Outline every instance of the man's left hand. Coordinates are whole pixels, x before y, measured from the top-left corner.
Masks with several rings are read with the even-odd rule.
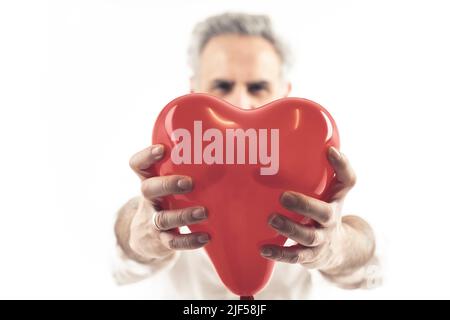
[[[356,176],[347,158],[334,147],[330,147],[328,151],[328,159],[335,171],[336,182],[332,187],[329,201],[325,202],[293,191],[287,191],[282,194],[280,201],[283,206],[293,212],[310,218],[316,222],[315,226],[308,226],[300,224],[280,214],[273,214],[269,220],[269,225],[279,233],[298,243],[289,247],[273,245],[266,245],[261,248],[261,255],[272,260],[289,263],[298,263],[308,268],[318,269],[322,271],[333,270],[345,264],[348,253],[348,244],[355,232],[344,223],[341,215],[341,211],[345,197],[356,183]],[[355,252],[351,254],[359,254]]]

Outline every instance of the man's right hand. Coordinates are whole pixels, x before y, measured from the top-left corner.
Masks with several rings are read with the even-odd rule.
[[[141,262],[146,262],[165,257],[177,250],[194,249],[202,247],[211,239],[207,233],[178,234],[172,229],[197,223],[207,219],[206,209],[202,207],[191,207],[172,210],[161,210],[157,203],[162,197],[173,194],[180,194],[190,192],[193,186],[192,178],[186,176],[177,175],[163,176],[151,176],[154,163],[162,159],[164,154],[164,145],[154,145],[135,154],[130,160],[130,166],[141,179],[141,190],[142,194],[136,211],[129,225],[128,247],[131,251],[129,256],[134,257]]]

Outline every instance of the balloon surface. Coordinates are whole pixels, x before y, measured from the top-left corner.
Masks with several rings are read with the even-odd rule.
[[[268,226],[270,214],[279,213],[303,224],[314,224],[310,219],[283,208],[279,202],[280,195],[287,190],[300,192],[318,199],[326,200],[326,194],[334,180],[334,172],[327,159],[327,150],[331,145],[339,149],[339,137],[336,125],[330,114],[321,106],[309,100],[297,98],[283,98],[256,109],[248,110],[240,109],[218,98],[205,94],[189,94],[173,100],[159,114],[153,130],[153,144],[163,144],[165,148],[164,158],[154,166],[154,175],[187,175],[193,179],[193,190],[189,193],[166,196],[161,201],[163,209],[174,209],[195,206],[205,206],[209,218],[201,223],[189,226],[192,232],[207,232],[211,238],[205,249],[224,285],[235,294],[241,296],[252,296],[264,288],[272,274],[274,262],[260,256],[260,247],[265,244],[283,245],[287,239]]]

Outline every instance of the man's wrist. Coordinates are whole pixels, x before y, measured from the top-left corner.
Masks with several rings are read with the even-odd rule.
[[[321,273],[329,277],[347,277],[357,272],[374,256],[375,248],[375,239],[370,225],[361,218],[356,216],[344,216],[342,219],[342,236],[337,245],[339,249],[329,260],[325,267],[318,269]]]
[[[133,219],[137,212],[139,208],[139,204],[140,198],[136,197],[126,203],[119,211],[115,226],[115,231],[117,243],[122,251],[127,257],[140,263],[146,264],[151,262],[155,259],[147,259],[137,253],[131,248],[130,243],[130,230]]]

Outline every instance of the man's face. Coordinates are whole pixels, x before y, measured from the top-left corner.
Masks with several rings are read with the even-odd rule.
[[[250,109],[257,108],[274,100],[288,95],[290,91],[290,84],[282,80],[281,73],[281,60],[271,43],[261,37],[232,35],[222,35],[211,38],[206,45],[201,54],[199,68],[196,76],[191,79],[191,91],[207,93],[217,96],[242,109]]]

